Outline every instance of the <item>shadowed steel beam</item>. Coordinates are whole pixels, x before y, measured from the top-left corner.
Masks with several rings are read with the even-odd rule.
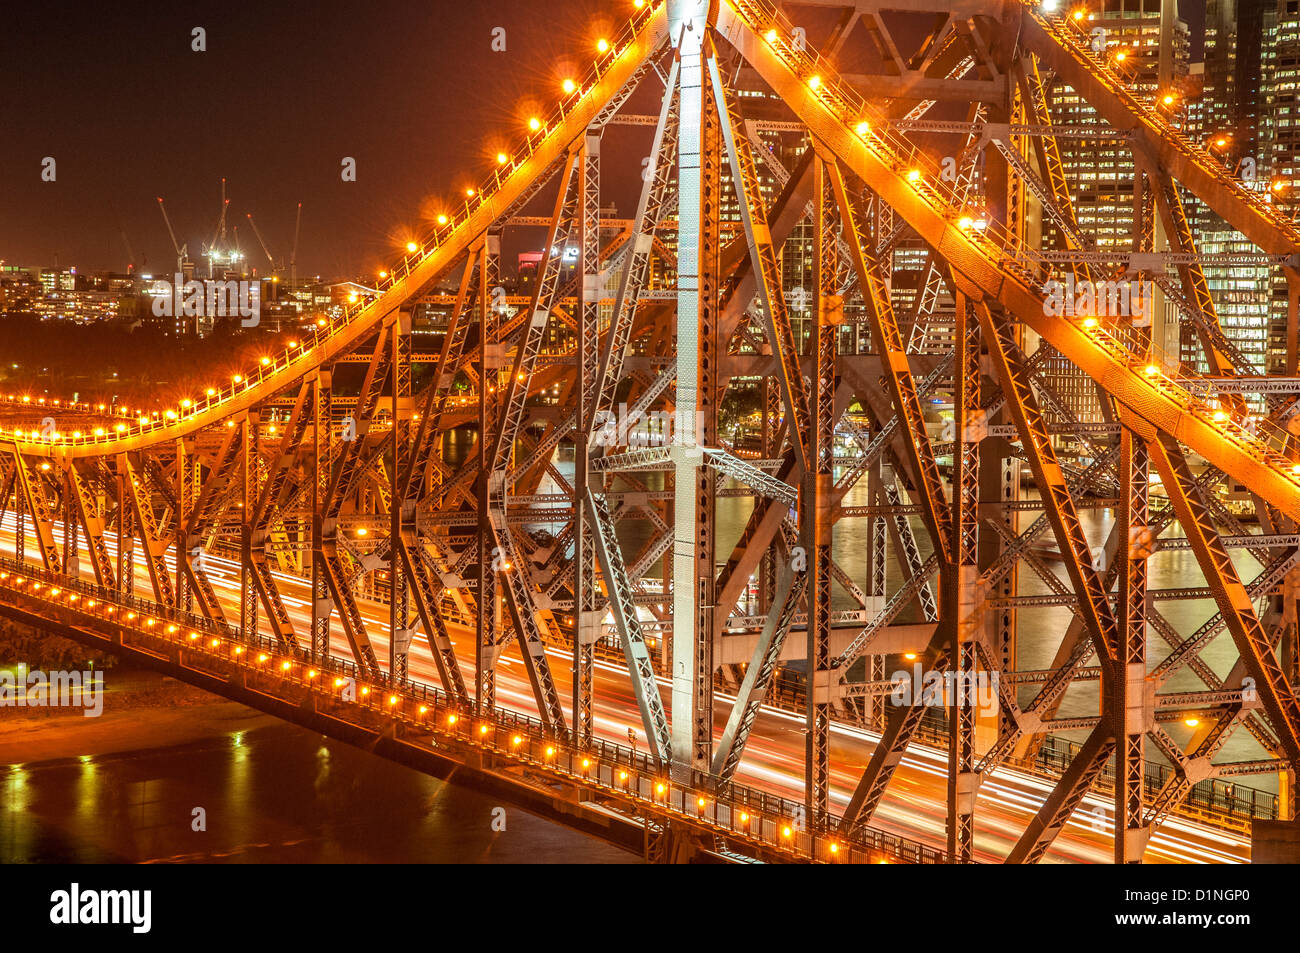
[[[1152,461],[1159,472],[1168,494],[1239,652],[1256,684],[1260,699],[1288,758],[1300,766],[1300,705],[1279,664],[1269,638],[1254,611],[1249,594],[1241,582],[1226,550],[1222,547],[1199,491],[1193,487],[1194,480],[1182,451],[1166,437],[1158,435],[1148,441]]]

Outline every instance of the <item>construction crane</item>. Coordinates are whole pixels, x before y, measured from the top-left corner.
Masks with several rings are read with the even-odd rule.
[[[237,245],[232,249],[227,240],[226,224],[229,201],[226,194],[226,177],[221,178],[221,210],[212,241],[206,247],[204,253],[209,263],[209,277],[215,277],[215,266],[217,261],[225,262],[232,270],[241,257]]]
[[[269,250],[259,230],[258,229],[251,213],[246,213],[246,217],[259,243],[269,262],[273,272],[277,271],[274,259]]]
[[[187,244],[183,245],[178,242],[166,211],[163,198],[157,196],[157,200],[174,247],[177,257],[177,273],[184,275],[185,271],[184,266],[188,259],[187,252],[188,248]]]
[[[110,206],[113,215],[116,221],[127,252],[128,258],[127,273],[132,273],[136,267],[136,258],[135,253],[116,207],[115,203],[110,201]]]

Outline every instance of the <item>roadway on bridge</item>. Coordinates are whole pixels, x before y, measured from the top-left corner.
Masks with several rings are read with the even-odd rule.
[[[874,827],[942,849],[945,841],[947,753],[916,743],[904,759],[871,823]],[[736,781],[797,801],[803,800],[804,719],[788,711],[765,705],[754,725]],[[1006,768],[983,780],[977,803],[976,860],[997,863],[1004,858],[1052,788],[1046,780]],[[1216,863],[1249,862],[1248,837],[1175,816],[1164,823],[1152,838],[1144,860],[1154,863]],[[1113,858],[1110,798],[1090,796],[1063,830],[1045,859],[1056,862],[1109,863]],[[644,746],[644,733],[625,667],[598,659],[594,676],[594,731],[611,742],[626,744],[628,727],[635,728]],[[850,725],[833,722],[831,736],[831,811],[841,813],[877,742],[878,735]],[[522,663],[512,642],[497,663],[497,705],[536,716],[537,707]],[[275,579],[301,642],[310,630],[310,584],[304,579],[276,572]],[[237,562],[209,555],[205,559],[209,577],[232,619],[239,616],[240,587]],[[364,600],[357,600],[378,658],[386,659],[388,606]],[[422,634],[413,643],[408,669],[411,679],[439,686],[437,671]],[[466,683],[473,684],[473,633],[464,627],[448,623]],[[571,656],[548,647],[551,667],[563,697],[567,696]],[[716,693],[715,736],[720,736],[735,696]],[[0,551],[14,556],[13,513],[5,513],[0,531]],[[341,626],[335,621],[330,628],[333,654],[352,660]],[[136,593],[151,593],[147,572],[137,558],[135,569]],[[665,707],[670,704],[668,679],[658,679]],[[105,536],[111,551],[116,547],[112,536]],[[88,555],[83,552],[81,565],[88,565]]]

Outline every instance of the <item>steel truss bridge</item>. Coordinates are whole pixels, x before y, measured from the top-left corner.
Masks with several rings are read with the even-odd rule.
[[[141,659],[210,689],[432,771],[454,764],[541,811],[671,860],[705,851],[731,859],[1037,862],[1088,797],[1109,799],[1114,861],[1138,863],[1214,779],[1276,772],[1284,817],[1300,752],[1295,663],[1300,457],[1287,416],[1297,370],[1295,226],[1267,193],[1248,188],[1148,102],[1073,20],[1015,0],[832,3],[841,17],[819,53],[768,0],[663,0],[637,4],[626,27],[490,179],[361,300],[230,383],[160,414],[126,418],[102,407],[60,405],[57,432],[36,425],[46,410],[21,399],[4,409],[0,599],[4,612]],[[1287,378],[1264,378],[1223,333],[1186,212],[1192,195],[1246,236],[1291,288]],[[1079,226],[1064,173],[1047,99],[1053,83],[1076,89],[1134,161],[1132,250],[1100,252]],[[1049,315],[1047,282],[1058,273],[1082,282],[1137,275],[1151,281],[1199,341],[1210,373],[1199,377],[1127,317]],[[992,779],[1027,765],[1064,730],[1085,730],[999,851],[975,847]],[[926,669],[963,680],[998,674],[997,715],[952,703],[936,727],[923,700],[889,706],[885,659],[909,649]],[[879,822],[901,765],[932,740],[944,849],[887,832]],[[651,146],[634,218],[602,221],[602,136],[612,125],[643,126]],[[783,660],[805,659],[792,773],[754,770]],[[526,299],[499,299],[500,251],[507,228],[544,229],[544,261]],[[1048,668],[1021,669],[1016,658],[1020,618],[1049,603],[1072,613]],[[757,454],[727,443],[717,424],[725,398],[756,386],[764,417]],[[1147,557],[1169,545],[1191,551],[1206,585],[1170,593],[1148,587]],[[833,558],[832,531],[851,519],[869,520],[869,577],[854,581]],[[668,441],[648,446],[603,424],[619,405],[674,421]],[[859,25],[880,53],[877,71],[840,77],[832,62]],[[1195,631],[1179,631],[1160,613],[1161,598],[1212,598],[1217,612]],[[808,300],[789,301],[781,271],[793,235],[807,236]],[[736,545],[716,539],[716,500],[730,494],[753,502]],[[1090,718],[1057,717],[1067,688],[1099,681],[1099,711]],[[445,320],[432,351],[412,331],[417,308],[435,298]],[[1065,366],[1101,410],[1084,419],[1049,368]],[[1086,537],[1079,513],[1104,506],[1116,517],[1100,547]],[[1247,731],[1263,753],[1254,761],[1223,761],[1224,742]],[[925,406],[937,397],[952,406],[953,424],[940,439],[926,427]],[[1226,631],[1237,659],[1222,675],[1200,653]],[[476,434],[467,459],[448,460],[442,436],[458,426]],[[921,256],[921,281],[904,289],[893,264],[903,248]],[[839,764],[845,723],[869,731],[873,744]],[[896,25],[896,11],[930,18],[919,47]],[[1031,220],[1053,223],[1059,246],[1044,251],[1029,240]],[[1192,710],[1199,726],[1180,744],[1166,727]],[[1244,487],[1249,515],[1224,503],[1222,484]],[[769,145],[773,134],[803,146],[791,162]],[[633,553],[620,540],[635,521],[649,541]],[[571,479],[555,463],[562,445],[575,457]],[[572,278],[562,268],[568,247],[579,249]],[[886,591],[891,558],[903,583]],[[856,608],[832,609],[841,589]]]

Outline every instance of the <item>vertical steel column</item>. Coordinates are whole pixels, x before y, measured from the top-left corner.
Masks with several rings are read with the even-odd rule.
[[[809,463],[803,482],[801,541],[807,556],[807,673],[805,769],[805,805],[812,830],[824,829],[828,819],[830,690],[832,678],[829,647],[831,622],[832,540],[835,369],[838,328],[833,316],[842,316],[842,304],[837,293],[837,252],[834,228],[834,196],[828,194],[826,159],[820,154],[813,158],[815,324],[811,403],[812,427],[808,435]]]
[[[25,558],[25,529],[24,496],[21,486],[22,476],[19,469],[26,466],[20,453],[14,452],[14,498],[15,520],[15,554],[17,562],[22,563]],[[119,472],[118,487],[119,513],[119,579],[121,578],[122,538],[122,523],[123,515],[126,511],[120,473]]]
[[[955,653],[950,708],[947,847],[952,863],[973,862],[973,828],[975,803],[979,780],[975,762],[975,719],[978,702],[976,661],[979,632],[978,552],[979,450],[983,418],[980,406],[980,339],[978,322],[973,320],[966,296],[959,291],[955,294],[955,340],[954,395],[953,512],[953,566],[945,571],[945,612],[954,614],[952,626]]]
[[[240,626],[246,637],[257,634],[257,609],[258,597],[251,554],[254,528],[253,521],[257,500],[257,453],[254,444],[256,428],[251,421],[251,414],[245,413],[237,424],[241,433],[240,451],[241,495],[240,515],[241,539],[240,579],[241,601]]]
[[[478,517],[478,543],[477,566],[475,645],[475,708],[481,715],[490,711],[495,703],[495,663],[497,652],[497,585],[495,555],[488,543],[494,536],[489,514],[489,494],[492,465],[492,433],[497,416],[498,350],[496,315],[490,300],[491,286],[488,279],[489,252],[485,242],[478,250],[479,370],[479,417],[477,497]]]
[[[716,135],[709,137],[717,122],[706,105],[706,83],[703,47],[708,26],[700,0],[669,0],[669,31],[679,48],[679,101],[677,297],[676,332],[677,365],[676,404],[677,422],[670,451],[674,465],[673,628],[671,688],[672,772],[674,779],[689,781],[693,770],[708,771],[712,724],[705,739],[699,738],[701,689],[711,698],[711,684],[699,686],[699,645],[709,633],[697,631],[702,620],[699,599],[696,487],[703,457],[697,442],[696,421],[700,405],[701,305],[706,287],[700,276],[709,259],[707,218],[719,216],[716,191],[708,195],[706,163],[717,164]],[[707,153],[711,146],[716,152],[711,161]]]
[[[868,468],[868,500],[878,511],[870,519],[870,593],[875,611],[883,610],[887,579],[888,540],[887,519],[882,510],[887,504],[882,478],[883,464],[878,460]],[[874,694],[868,697],[868,727],[876,731],[883,731],[885,727],[887,696],[883,694]],[[868,674],[868,681],[882,681],[886,676],[886,659],[884,655],[872,654],[867,656]]]
[[[177,438],[175,445],[175,474],[177,507],[175,517],[174,543],[175,547],[175,576],[176,606],[182,611],[189,612],[193,610],[193,594],[185,568],[188,555],[186,551],[186,528],[190,519],[194,500],[193,481],[190,477],[192,468],[185,438]]]
[[[581,210],[579,218],[580,280],[579,323],[577,339],[579,378],[576,399],[574,450],[574,582],[572,679],[574,743],[580,748],[590,745],[594,735],[592,697],[595,644],[599,635],[600,614],[597,609],[594,542],[586,502],[589,479],[590,436],[598,394],[600,367],[599,343],[600,287],[599,261],[600,199],[599,169],[601,130],[595,128],[586,135],[578,169]]]
[[[74,498],[76,492],[69,475],[65,475],[60,488],[61,515],[63,526],[62,572],[75,579],[79,574],[78,543],[78,523]],[[64,465],[70,469],[72,465],[70,462]]]
[[[120,591],[126,595],[132,595],[134,591],[134,531],[131,507],[128,502],[129,489],[126,482],[129,478],[123,457],[119,457],[116,462],[118,517],[118,578]],[[20,526],[18,538],[18,559],[22,560],[23,535],[20,509]],[[21,506],[22,496],[19,492],[18,499]]]
[[[391,389],[392,457],[389,473],[390,505],[389,560],[390,605],[389,674],[394,683],[401,685],[408,677],[409,649],[413,634],[410,622],[409,585],[400,555],[402,523],[402,511],[407,489],[402,479],[406,471],[410,451],[411,403],[410,357],[412,312],[404,307],[399,312],[390,340]],[[434,633],[426,633],[432,642]]]
[[[1146,445],[1127,428],[1121,431],[1120,492],[1120,528],[1127,535],[1117,550],[1120,558],[1119,592],[1121,667],[1110,689],[1111,715],[1116,721],[1114,850],[1116,863],[1140,863],[1152,830],[1144,822],[1144,732],[1154,727],[1154,718],[1146,699],[1146,622],[1147,558],[1153,546],[1153,535],[1148,523],[1149,455]]]
[[[333,604],[328,582],[328,570],[325,559],[323,532],[323,508],[330,478],[333,433],[331,407],[331,372],[321,370],[312,386],[312,417],[313,435],[310,478],[312,482],[311,502],[312,510],[312,623],[311,649],[312,659],[319,661],[330,655],[330,620]]]

